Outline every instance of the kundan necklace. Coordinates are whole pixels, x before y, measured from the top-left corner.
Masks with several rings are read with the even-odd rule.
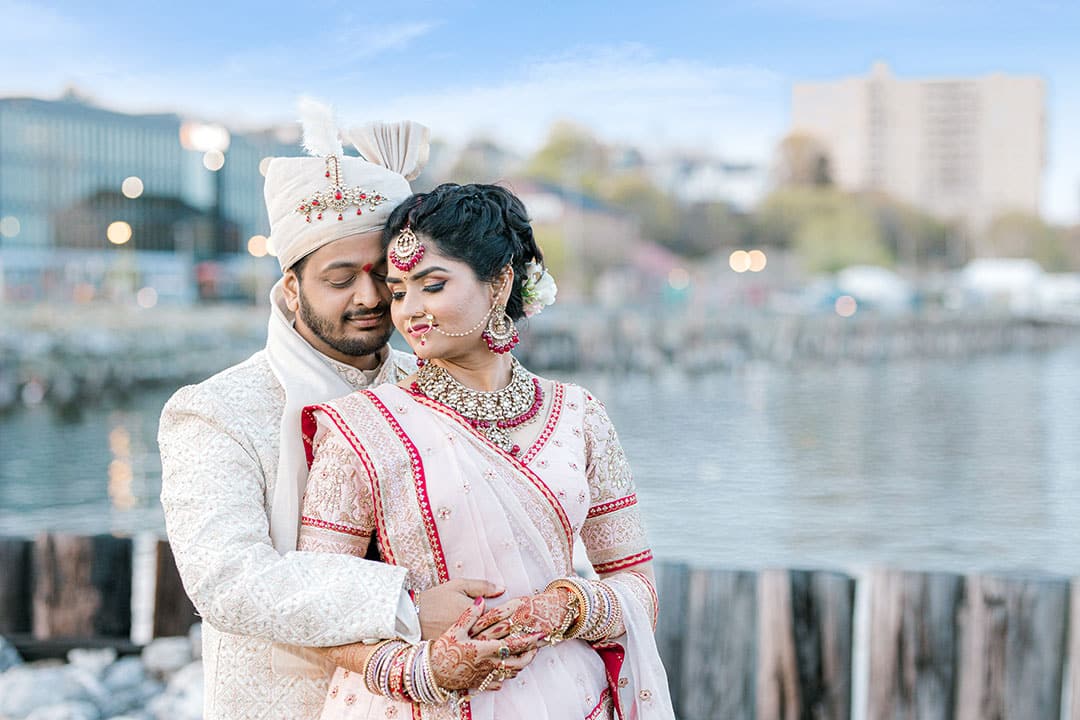
[[[511,358],[511,381],[504,389],[489,392],[474,390],[465,386],[458,381],[444,368],[431,362],[424,362],[419,368],[411,389],[456,411],[468,421],[470,425],[504,450],[515,455],[520,454],[520,447],[511,440],[510,434],[512,430],[535,419],[543,405],[543,393],[540,381],[523,367],[515,358]]]

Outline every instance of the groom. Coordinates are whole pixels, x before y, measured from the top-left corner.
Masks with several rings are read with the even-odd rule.
[[[415,359],[386,345],[392,331],[380,234],[392,209],[411,193],[408,181],[418,175],[427,156],[428,130],[412,122],[368,127],[350,137],[364,159],[344,156],[328,109],[309,104],[305,121],[305,145],[315,157],[275,158],[268,166],[264,191],[283,277],[271,291],[271,315],[266,347],[247,360],[199,384],[180,389],[163,409],[159,432],[162,461],[162,501],[169,538],[185,588],[203,620],[206,720],[245,718],[316,718],[327,693],[327,676],[282,646],[331,646],[399,636],[412,641],[441,634],[478,597],[502,592],[486,581],[456,580],[422,593],[419,616],[407,591],[406,569],[340,554],[297,552],[295,546],[307,469],[300,424],[301,408],[383,382],[395,382],[415,371]]]

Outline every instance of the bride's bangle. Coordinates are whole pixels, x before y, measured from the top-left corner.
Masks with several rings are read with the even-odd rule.
[[[552,635],[552,639],[556,642],[576,637],[581,631],[587,619],[592,613],[592,608],[588,596],[573,578],[560,578],[549,583],[546,590],[562,588],[570,592],[571,598],[567,606],[567,614],[570,618],[568,623],[564,617],[564,625],[559,632]],[[576,603],[576,613],[573,607]]]

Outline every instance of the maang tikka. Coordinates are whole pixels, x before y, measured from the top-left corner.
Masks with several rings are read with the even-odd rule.
[[[405,225],[401,230],[389,254],[391,262],[395,267],[403,272],[408,272],[420,262],[425,252],[425,247],[419,240],[411,228],[411,222],[407,221]]]

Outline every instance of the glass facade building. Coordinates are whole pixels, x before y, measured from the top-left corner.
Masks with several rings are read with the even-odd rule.
[[[198,125],[175,114],[126,114],[97,107],[73,94],[59,100],[0,97],[0,292],[13,299],[67,299],[76,285],[85,293],[100,297],[107,292],[109,269],[117,264],[146,269],[145,276],[173,276],[174,293],[166,292],[163,297],[184,300],[194,298],[198,277],[210,264],[226,268],[256,261],[247,252],[248,237],[269,234],[260,164],[265,157],[301,154],[294,128],[251,133],[231,133],[215,127],[225,164],[215,173],[204,162],[207,149],[187,141],[185,130]],[[131,233],[109,230],[114,223],[126,224]],[[256,265],[273,267],[273,260],[262,259]],[[114,241],[130,235],[121,245]]]

